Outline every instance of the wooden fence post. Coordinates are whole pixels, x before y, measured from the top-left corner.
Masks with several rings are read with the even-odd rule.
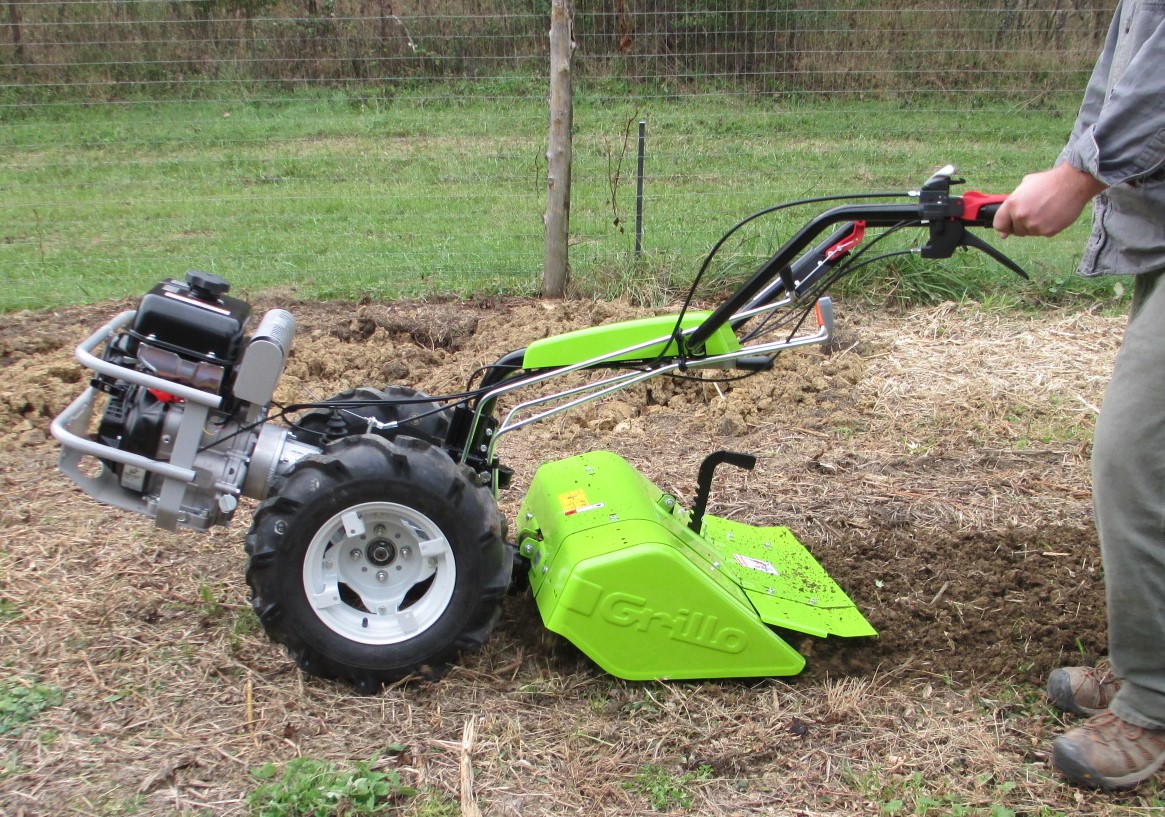
[[[547,159],[547,177],[548,199],[544,220],[545,228],[545,260],[541,291],[543,297],[561,297],[565,295],[569,272],[568,250],[573,106],[572,98],[573,4],[570,0],[553,0],[551,7],[550,50],[549,127]]]
[[[21,25],[21,21],[18,8],[15,0],[8,0],[7,7],[13,45],[15,62],[19,64],[25,62],[25,52],[22,39]]]

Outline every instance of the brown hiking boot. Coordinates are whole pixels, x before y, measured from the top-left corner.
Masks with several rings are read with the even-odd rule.
[[[1052,760],[1053,767],[1071,782],[1088,787],[1109,790],[1129,788],[1152,776],[1165,762],[1165,730],[1153,730],[1135,726],[1106,711],[1092,717],[1054,742]]]
[[[1102,662],[1096,667],[1072,667],[1056,669],[1048,677],[1048,697],[1054,705],[1064,711],[1085,716],[1095,715],[1107,709],[1120,686],[1120,681],[1114,675],[1108,662]]]

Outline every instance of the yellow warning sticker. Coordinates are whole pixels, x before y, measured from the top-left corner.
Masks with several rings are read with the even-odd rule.
[[[558,500],[564,512],[568,514],[588,505],[589,504],[584,489],[574,489],[558,496]]]

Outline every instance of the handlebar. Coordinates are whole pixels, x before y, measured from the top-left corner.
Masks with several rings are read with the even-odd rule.
[[[995,216],[1002,204],[1003,203],[985,205],[980,211],[980,221],[986,223],[977,223],[973,226],[993,227],[994,220]]]
[[[959,218],[968,226],[988,228],[993,227],[994,218],[1006,197],[986,195],[973,191],[969,191],[961,197],[964,205],[964,215]]]
[[[891,227],[913,224],[929,227],[929,239],[919,251],[923,258],[949,258],[959,246],[968,246],[982,251],[1024,278],[1029,277],[1020,267],[994,247],[968,232],[967,227],[991,228],[996,211],[1007,196],[968,191],[961,196],[950,196],[950,186],[962,180],[952,180],[956,170],[949,165],[931,177],[918,192],[909,193],[919,201],[909,204],[851,204],[835,207],[814,217],[770,257],[756,273],[719,306],[687,338],[688,351],[701,353],[707,340],[743,309],[783,293],[796,300],[812,281],[797,277],[805,265],[797,266],[805,250],[826,230],[839,224],[846,224],[856,231],[871,227]],[[819,247],[814,255],[832,262],[831,252],[837,247],[839,256],[849,252],[860,240],[860,234],[853,243],[845,244],[849,231],[842,228]]]

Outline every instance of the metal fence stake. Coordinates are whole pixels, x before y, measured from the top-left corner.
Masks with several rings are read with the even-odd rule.
[[[638,146],[637,174],[636,213],[635,238],[635,256],[638,261],[642,253],[643,223],[644,173],[646,134],[646,121],[641,119],[639,123]]]

